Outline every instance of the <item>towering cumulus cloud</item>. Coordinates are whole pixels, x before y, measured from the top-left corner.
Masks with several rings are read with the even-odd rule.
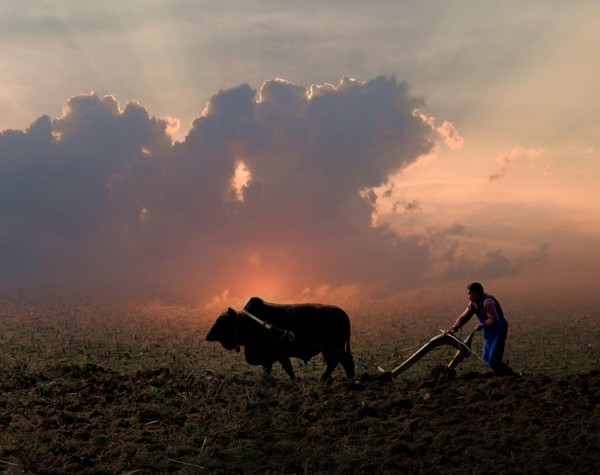
[[[113,96],[101,98],[93,94],[73,97],[65,104],[62,116],[53,120],[43,115],[25,131],[4,131],[0,136],[0,278],[3,285],[32,286],[92,291],[144,293],[178,292],[205,298],[227,292],[231,295],[263,294],[283,299],[328,288],[358,288],[381,293],[420,281],[427,270],[428,252],[416,241],[399,237],[385,227],[371,226],[375,197],[369,190],[385,183],[390,175],[432,151],[443,138],[425,116],[416,112],[422,101],[410,96],[406,85],[392,78],[380,77],[366,83],[344,78],[339,85],[312,86],[308,89],[279,79],[267,81],[258,93],[246,84],[214,95],[183,141],[172,143],[170,121],[152,118],[141,105],[130,101],[122,110]]]

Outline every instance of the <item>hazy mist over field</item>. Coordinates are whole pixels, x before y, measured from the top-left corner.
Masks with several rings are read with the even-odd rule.
[[[600,7],[595,2],[577,1],[550,7],[544,2],[489,4],[470,1],[392,5],[388,2],[309,2],[299,5],[292,2],[105,2],[82,9],[77,1],[0,3],[0,69],[2,73],[0,132],[0,288],[124,297],[183,298],[218,307],[241,302],[254,294],[276,301],[384,301],[462,296],[466,282],[478,280],[498,296],[579,299],[594,295],[599,276],[600,212],[598,150],[598,72],[595,49],[600,35],[594,21]]]

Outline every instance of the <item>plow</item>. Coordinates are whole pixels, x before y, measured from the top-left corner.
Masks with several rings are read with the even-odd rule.
[[[378,366],[378,370],[382,373],[381,378],[385,380],[389,380],[398,376],[404,372],[433,350],[442,346],[451,346],[458,349],[449,363],[446,368],[453,369],[472,353],[474,353],[471,348],[472,340],[477,330],[473,330],[464,341],[455,336],[445,332],[432,338],[407,359],[391,371],[387,371]]]

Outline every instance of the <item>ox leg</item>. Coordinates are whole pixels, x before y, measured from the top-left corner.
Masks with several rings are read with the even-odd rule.
[[[263,370],[265,374],[270,376],[271,374],[272,368],[272,364],[267,364],[263,365]]]
[[[288,358],[282,358],[279,360],[284,370],[290,377],[293,381],[296,378],[295,375],[291,362],[292,361]]]
[[[323,380],[331,378],[333,372],[337,366],[338,360],[336,356],[328,352],[324,352],[323,355],[326,362],[326,369],[321,378]]]
[[[347,379],[353,379],[355,375],[355,364],[351,353],[345,351],[340,359],[340,363],[341,363],[346,373]]]

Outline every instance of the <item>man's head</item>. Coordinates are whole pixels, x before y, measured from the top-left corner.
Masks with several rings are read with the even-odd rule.
[[[467,292],[470,301],[477,301],[483,294],[484,290],[482,284],[481,284],[477,282],[473,282],[467,285]]]

